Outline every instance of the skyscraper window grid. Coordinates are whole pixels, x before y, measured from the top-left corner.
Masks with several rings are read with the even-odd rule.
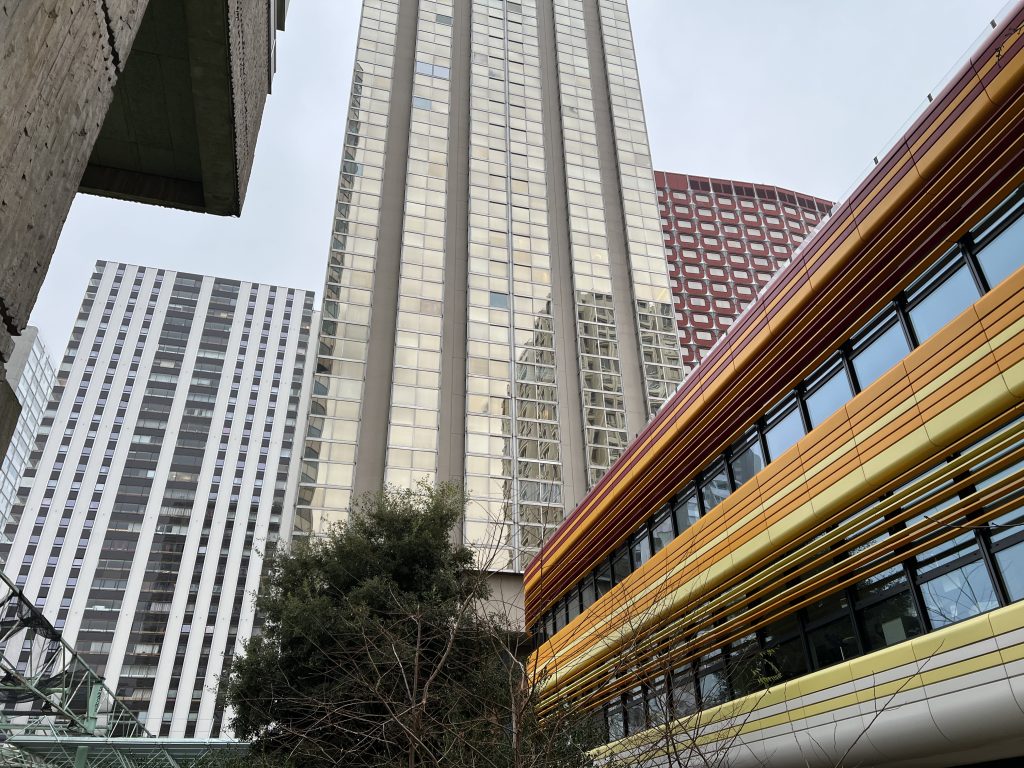
[[[418,9],[409,148],[407,166],[393,372],[384,481],[400,487],[412,487],[418,479],[435,480],[438,456],[443,297],[449,130],[448,125],[452,35],[450,0],[422,0]]]
[[[594,151],[598,141],[590,79],[591,74],[583,0],[555,0],[555,22],[566,180],[568,188],[569,224],[580,365],[588,483],[595,483],[627,444],[626,409],[616,323],[599,157]]]
[[[382,197],[382,183],[399,5],[398,0],[365,0],[362,10],[325,286],[322,316],[296,511],[296,531],[322,533],[333,523],[344,519],[351,497],[365,379]]]
[[[402,1],[389,25],[387,79],[373,79],[391,93],[379,106],[379,182],[367,188],[366,167],[349,165],[358,142],[347,139],[339,196],[344,229],[357,220],[374,221],[373,272],[360,276],[358,294],[343,285],[355,272],[341,269],[337,223],[325,294],[325,307],[298,508],[301,531],[323,532],[331,521],[344,520],[353,493],[377,490],[386,482],[407,486],[422,478],[463,480],[472,498],[463,533],[493,571],[520,572],[539,545],[617,456],[679,377],[678,338],[650,319],[650,298],[669,295],[656,218],[631,218],[641,187],[619,164],[598,0],[559,0],[558,4],[480,0],[462,5]],[[378,30],[367,1],[360,30],[352,104],[355,109]],[[656,243],[656,269],[644,274],[645,286],[633,285],[647,242]],[[362,211],[346,186],[356,171],[373,211]],[[638,157],[634,122],[617,131],[630,142],[629,162],[639,168]],[[345,383],[345,399],[328,395],[344,369],[360,379]],[[360,362],[342,355],[339,345],[353,343]],[[363,327],[336,317],[351,312]],[[670,302],[663,307],[671,330]]]
[[[481,3],[472,15],[470,154],[470,210],[465,485],[471,496],[464,538],[493,569],[521,569],[562,516],[562,497],[558,416],[551,309],[552,291],[540,91],[540,56],[538,48],[536,3],[529,1],[517,4]]]
[[[214,695],[222,657],[233,654],[254,625],[252,595],[258,587],[263,555],[292,524],[283,504],[290,494],[291,446],[284,429],[296,426],[309,374],[305,352],[313,315],[311,293],[100,261],[88,289],[48,411],[47,423],[56,427],[42,444],[38,480],[29,477],[19,525],[9,525],[11,574],[22,589],[152,731],[165,735],[217,736],[224,723]],[[276,368],[291,371],[286,405]],[[272,494],[262,490],[268,469],[278,478]],[[108,405],[109,391],[121,393],[114,409]],[[250,393],[240,407],[239,391]],[[136,309],[148,295],[144,314]]]
[[[649,146],[627,4],[624,0],[599,0],[601,32],[605,53],[609,95],[629,259],[636,310],[644,383],[649,415],[653,415],[671,394],[681,379],[681,359],[678,345],[675,339],[674,316],[670,292],[665,282],[663,251],[658,219],[654,215],[657,197],[653,180],[654,176]]]
[[[2,538],[16,500],[23,473],[33,464],[37,432],[42,421],[50,395],[56,379],[56,370],[35,328],[29,327],[15,339],[15,350],[7,364],[7,377],[17,376],[13,383],[16,398],[22,409],[0,471],[0,538]]]

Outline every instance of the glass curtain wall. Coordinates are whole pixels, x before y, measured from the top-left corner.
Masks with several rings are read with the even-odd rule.
[[[325,533],[332,523],[342,520],[350,501],[366,368],[367,348],[381,204],[383,170],[398,17],[398,0],[364,0],[359,34],[338,189],[333,232],[324,291],[324,302],[294,527],[298,533]]]

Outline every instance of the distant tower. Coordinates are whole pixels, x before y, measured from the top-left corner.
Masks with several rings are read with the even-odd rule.
[[[655,175],[663,233],[683,359],[687,372],[698,362],[780,268],[788,263],[795,249],[831,210],[832,202],[772,186],[657,171]]]
[[[23,472],[29,467],[39,427],[56,378],[56,372],[52,361],[38,334],[38,328],[28,326],[14,341],[14,351],[6,366],[7,381],[13,390],[22,410],[0,471],[0,537],[7,526],[17,495]]]
[[[519,574],[546,538],[674,390],[680,379],[680,353],[667,274],[626,0],[525,0],[521,2],[364,0],[327,273],[309,425],[296,520],[300,531],[317,533],[346,515],[353,492],[446,479],[463,481],[472,498],[463,533],[488,570]]]
[[[298,473],[293,436],[303,417],[309,332],[314,316],[311,292],[100,261],[88,286],[43,424],[38,463],[26,476],[14,522],[8,526],[7,572],[125,703],[144,717],[150,732],[179,737],[208,737],[223,733],[223,712],[214,690],[225,663],[254,628],[253,596],[260,580],[264,553],[291,524],[285,502]]]

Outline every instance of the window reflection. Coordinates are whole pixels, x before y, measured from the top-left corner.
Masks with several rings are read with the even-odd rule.
[[[1024,599],[1024,540],[1016,544],[1000,551],[995,554],[996,562],[1002,575],[1009,599],[1013,601]]]
[[[695,492],[691,490],[685,497],[676,501],[673,507],[673,512],[676,529],[680,534],[691,525],[696,522],[699,517],[699,510]]]
[[[906,590],[859,612],[863,628],[867,650],[871,651],[890,646],[921,634],[923,630],[919,616],[913,602],[910,592]]]
[[[724,464],[720,463],[706,474],[700,488],[704,514],[708,513],[728,496],[730,492],[730,487],[727,473]]]
[[[688,668],[675,670],[671,676],[671,702],[673,716],[677,718],[694,713],[697,709],[697,703],[696,694],[692,672]]]
[[[613,581],[616,585],[622,581],[631,573],[629,551],[625,548],[620,548],[613,557],[612,564],[612,573]]]
[[[844,368],[839,367],[810,393],[804,397],[812,429],[819,425],[847,403],[854,395]]]
[[[852,621],[848,616],[844,616],[808,633],[808,638],[816,668],[822,668],[857,656],[859,652],[858,645]]]
[[[921,590],[929,620],[934,630],[993,609],[998,605],[994,589],[983,562],[979,560],[939,576],[921,585]]]
[[[1013,223],[994,240],[987,245],[976,255],[990,288],[998,285],[1024,262],[1024,215]]]
[[[908,354],[910,349],[902,329],[898,323],[894,323],[872,341],[852,356],[852,362],[860,389],[865,389]]]
[[[909,313],[918,343],[922,343],[943,327],[951,320],[962,312],[979,298],[979,292],[969,269],[964,263],[959,269],[945,277],[942,281],[932,287],[930,292],[911,307]]]
[[[642,566],[652,555],[650,538],[645,527],[642,531],[634,535],[631,547],[632,555],[632,568],[636,569]]]
[[[802,418],[798,408],[795,407],[765,430],[765,438],[768,449],[768,459],[773,460],[779,457],[800,439],[805,434]]]
[[[735,485],[738,488],[764,468],[766,463],[760,443],[756,440],[737,453],[730,463]]]
[[[661,517],[652,524],[653,552],[658,552],[674,539],[674,529],[672,516],[669,511],[665,511]]]

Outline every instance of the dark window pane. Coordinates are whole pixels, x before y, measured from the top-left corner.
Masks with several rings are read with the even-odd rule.
[[[613,556],[612,565],[612,571],[613,583],[617,584],[623,581],[631,572],[629,556],[629,551],[624,547],[618,550]]]
[[[798,637],[781,643],[774,647],[766,649],[763,653],[764,676],[770,685],[790,680],[807,673],[809,669],[802,638]]]
[[[921,634],[922,630],[920,618],[915,608],[909,591],[904,591],[859,612],[866,639],[867,650],[871,651],[890,646]]]
[[[896,322],[869,344],[852,356],[852,362],[861,390],[865,389],[887,371],[908,354],[910,350],[901,327]]]
[[[901,565],[896,565],[872,576],[866,578],[854,587],[856,598],[858,602],[876,599],[888,593],[901,590],[907,588],[907,580],[905,572]],[[855,554],[862,548],[857,548],[850,554]],[[872,544],[882,539],[876,539],[867,544]]]
[[[671,514],[666,512],[652,524],[652,535],[654,552],[658,552],[674,539],[673,520]]]
[[[699,511],[695,492],[691,489],[682,499],[678,499],[674,504],[673,512],[677,531],[681,533],[691,525],[696,522],[699,517]]]
[[[1020,217],[995,239],[985,246],[978,254],[978,260],[990,286],[994,287],[1019,267],[1024,261],[1024,217]]]
[[[917,571],[920,578],[941,567],[953,564],[959,560],[972,559],[980,556],[980,552],[976,538],[973,533],[964,533],[929,550],[917,557]]]
[[[996,553],[995,558],[1007,589],[1010,600],[1016,601],[1024,598],[1024,540],[1014,545]]]
[[[579,599],[579,593],[578,588],[573,588],[567,595],[566,600],[568,611],[568,616],[567,621],[570,622],[578,616],[580,612]]]
[[[818,426],[848,402],[854,396],[844,369],[839,368],[813,391],[805,397],[805,401],[812,428]]]
[[[813,624],[834,617],[837,613],[846,612],[849,604],[845,593],[840,592],[815,601],[806,607],[808,623]]]
[[[613,742],[621,739],[626,735],[625,731],[624,714],[621,703],[617,700],[610,704],[607,710],[609,741]]]
[[[746,695],[754,691],[767,687],[771,683],[765,682],[765,676],[764,660],[755,635],[751,634],[731,644],[729,648],[728,671],[733,692],[737,697]]]
[[[991,540],[994,546],[1024,530],[1024,505],[1001,515],[988,523],[988,527]],[[1008,468],[1007,473],[1017,471],[1022,467],[1018,465]],[[977,486],[980,490],[991,483],[980,483]]]
[[[666,723],[670,718],[668,691],[665,676],[660,676],[646,689],[648,724],[652,726]]]
[[[588,575],[584,580],[581,586],[581,593],[583,608],[584,611],[594,603],[596,599],[594,579],[592,575]]]
[[[724,669],[720,667],[712,670],[702,670],[698,672],[701,701],[701,707],[705,709],[729,701],[731,697]]]
[[[768,459],[773,460],[779,457],[802,437],[805,433],[802,419],[798,409],[794,409],[764,431],[768,449]]]
[[[634,535],[631,542],[632,562],[633,570],[640,567],[651,557],[651,544],[649,534],[646,525],[641,531]]]
[[[555,625],[554,614],[549,611],[545,618],[544,622],[546,635],[549,638],[553,636],[556,630]]]
[[[780,619],[767,626],[764,630],[764,638],[766,646],[775,644],[781,640],[785,640],[797,634],[800,630],[800,626],[799,621],[795,613]]]
[[[858,656],[858,647],[853,625],[849,617],[843,617],[807,633],[815,668],[819,669]]]
[[[979,298],[979,292],[972,276],[966,265],[962,265],[959,269],[946,277],[944,281],[933,287],[928,295],[916,303],[908,312],[919,343],[922,343],[930,337]]]
[[[688,669],[681,669],[673,672],[671,676],[672,693],[671,698],[673,716],[677,718],[694,713],[697,708],[697,702],[692,672]]]
[[[553,614],[553,628],[555,634],[565,626],[564,603],[560,601],[555,606],[552,612]]]
[[[596,596],[599,598],[611,589],[612,584],[611,571],[610,565],[607,562],[598,567],[595,573],[595,580]]]
[[[627,733],[632,734],[637,733],[645,729],[646,723],[642,690],[639,686],[632,689],[626,695]]]
[[[724,465],[720,465],[708,474],[701,484],[701,494],[705,513],[709,512],[729,495],[730,489],[728,477]]]
[[[992,583],[983,562],[979,560],[942,575],[921,585],[921,590],[929,620],[934,630],[996,608],[998,604]]]
[[[736,488],[738,488],[755,475],[765,466],[765,462],[762,450],[759,442],[756,441],[733,458],[730,463]]]

